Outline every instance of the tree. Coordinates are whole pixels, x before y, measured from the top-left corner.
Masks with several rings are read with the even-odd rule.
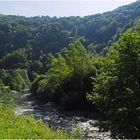
[[[70,44],[68,48],[64,49],[62,53],[58,53],[56,57],[55,57],[51,54],[48,55],[48,70],[44,78],[43,77],[36,80],[32,86],[34,93],[47,99],[48,100],[60,102],[62,105],[67,107],[74,108],[78,107],[78,105],[81,107],[85,105],[87,103],[86,96],[86,92],[91,90],[92,87],[91,82],[91,76],[95,76],[96,72],[96,70],[94,66],[94,58],[91,53],[88,52],[84,47],[79,40],[77,40]]]
[[[0,67],[3,68],[9,69],[20,68],[26,68],[27,66],[26,67],[27,59],[27,54],[25,49],[19,49],[15,51],[10,54],[8,54],[1,60],[1,64]]]
[[[120,131],[119,132],[120,134],[127,135],[127,137],[133,138],[137,138],[140,132],[140,118],[139,120],[140,112],[139,110],[140,106],[140,52],[140,35],[134,32],[128,31],[124,33],[118,43],[116,43],[115,47],[110,49],[110,50],[107,56],[104,61],[106,62],[100,70],[99,73],[95,79],[94,77],[94,82],[93,91],[91,95],[88,95],[88,99],[92,101],[99,110],[103,113],[108,116],[111,121],[111,122],[115,123],[116,132]]]

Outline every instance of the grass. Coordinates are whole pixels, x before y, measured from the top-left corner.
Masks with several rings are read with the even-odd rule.
[[[37,122],[35,121],[33,117],[29,116],[27,117],[21,116],[17,116],[9,109],[4,107],[0,107],[0,139],[69,139],[74,137],[62,131],[55,131],[49,128],[48,128],[47,124],[44,124],[41,120]]]
[[[14,109],[15,103],[13,96],[10,91],[9,87],[7,86],[2,85],[4,84],[0,84],[0,106],[5,106],[12,109],[13,107]]]
[[[55,131],[51,129],[41,120],[37,121],[31,116],[16,116],[13,111],[12,111],[16,104],[10,91],[9,87],[7,87],[1,84],[0,87],[0,139],[70,139],[80,137],[77,135],[77,131],[74,131],[68,134],[62,130],[55,130]]]

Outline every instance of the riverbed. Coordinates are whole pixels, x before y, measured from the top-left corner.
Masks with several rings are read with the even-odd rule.
[[[97,115],[90,111],[83,110],[69,111],[62,109],[62,107],[54,103],[50,102],[49,102],[45,104],[41,103],[31,96],[31,93],[28,92],[28,90],[21,93],[15,93],[15,98],[17,105],[14,111],[16,115],[32,115],[36,120],[41,119],[45,122],[43,123],[47,123],[50,128],[57,129],[64,129],[64,130],[69,132],[70,131],[78,129],[82,132],[85,138],[100,139],[111,139],[109,131],[105,132],[101,131],[98,126],[97,124],[100,118],[101,117]]]

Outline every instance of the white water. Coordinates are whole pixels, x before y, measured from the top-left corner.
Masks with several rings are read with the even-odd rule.
[[[85,138],[104,139],[110,139],[110,132],[100,132],[100,131],[97,125],[96,125],[98,121],[94,118],[91,117],[96,115],[88,111],[65,111],[61,109],[61,107],[51,102],[45,103],[47,104],[42,104],[38,102],[33,98],[30,95],[30,93],[25,94],[15,93],[16,94],[15,98],[17,102],[17,105],[14,111],[16,115],[30,115],[34,116],[37,120],[41,118],[44,122],[48,123],[49,126],[54,129],[61,128],[66,129],[64,130],[69,131],[73,129],[78,127],[84,134],[87,137]]]

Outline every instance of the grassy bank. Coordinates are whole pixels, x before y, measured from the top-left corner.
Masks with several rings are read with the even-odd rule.
[[[10,90],[8,86],[4,86],[1,82],[0,87],[0,139],[39,139],[67,139],[75,137],[72,135],[74,134],[66,134],[65,132],[58,130],[60,131],[55,131],[49,128],[48,128],[47,124],[44,124],[41,120],[37,122],[33,117],[29,116],[16,116],[13,111],[13,109],[15,106],[15,104],[12,93],[11,94]]]
[[[36,122],[33,117],[29,116],[31,117],[16,116],[11,110],[4,107],[0,107],[0,139],[20,139],[37,139],[35,138],[44,139],[63,139],[72,138],[72,135],[71,137],[67,134],[61,131],[57,131],[57,132],[51,129],[45,124],[40,120],[41,121]]]

